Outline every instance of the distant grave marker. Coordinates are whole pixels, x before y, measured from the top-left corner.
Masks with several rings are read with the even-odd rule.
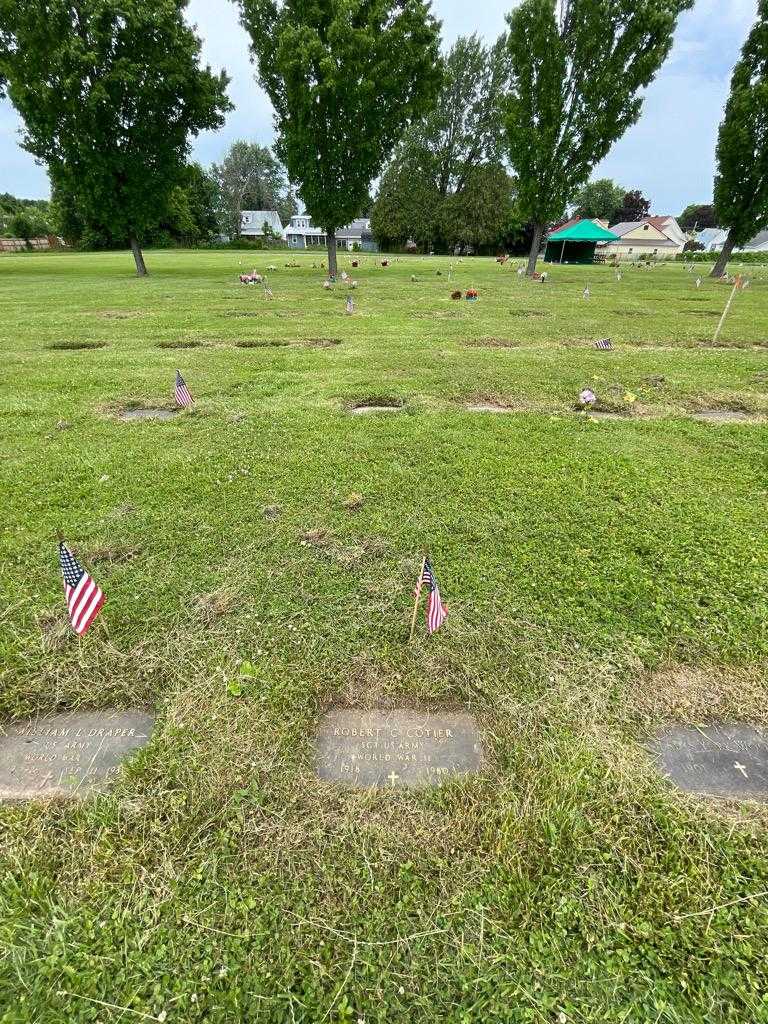
[[[119,417],[122,421],[149,420],[169,420],[175,418],[179,413],[175,410],[166,409],[160,408],[139,408],[123,410]]]
[[[476,413],[487,413],[498,414],[511,413],[515,411],[512,407],[499,404],[487,401],[481,401],[465,405],[465,411]]]
[[[405,709],[387,711],[337,710],[328,713],[321,721],[315,743],[316,771],[319,778],[333,782],[344,782],[360,787],[398,788],[412,786],[436,786],[449,779],[478,772],[483,762],[482,742],[474,717],[466,713],[448,713],[428,714]]]
[[[363,400],[353,403],[349,411],[353,415],[362,415],[380,413],[392,413],[401,411],[405,404],[402,399],[383,397],[374,397]]]
[[[679,726],[670,728],[659,734],[649,745],[650,751],[657,757],[660,770],[674,784],[685,792],[726,798],[768,800],[768,736],[762,731],[743,724],[729,724],[703,727]]]
[[[740,423],[746,423],[755,422],[755,417],[751,414],[747,412],[738,410],[716,409],[701,410],[693,414],[693,418],[698,421],[717,424]]]
[[[84,797],[107,784],[116,774],[120,764],[125,758],[148,742],[155,722],[154,716],[138,711],[117,712],[103,711],[46,716],[14,723],[0,724],[0,800],[14,800],[59,797]]]

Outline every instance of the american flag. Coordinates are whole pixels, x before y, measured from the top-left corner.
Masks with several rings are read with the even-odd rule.
[[[601,350],[612,350],[613,347],[611,339],[602,339],[595,342],[595,348]]]
[[[442,602],[438,585],[430,562],[427,558],[424,563],[422,574],[419,584],[419,593],[425,585],[428,589],[428,601],[426,614],[427,628],[430,635],[435,632],[441,627],[447,616],[447,610]]]
[[[102,592],[89,575],[80,565],[62,540],[59,545],[59,556],[69,616],[75,632],[80,636],[84,635],[101,610],[105,599]]]
[[[175,398],[178,405],[185,407],[193,405],[193,400],[185,382],[179,371],[177,369],[175,383]]]

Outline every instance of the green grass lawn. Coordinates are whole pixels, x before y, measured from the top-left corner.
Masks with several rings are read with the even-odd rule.
[[[8,256],[0,258],[1,444],[0,711],[6,717],[62,710],[139,706],[158,712],[155,735],[107,795],[86,803],[0,807],[0,1023],[143,1021],[410,1024],[699,1024],[768,1022],[768,815],[760,807],[686,798],[657,777],[642,744],[664,722],[745,721],[768,725],[768,275],[755,267],[715,347],[710,343],[730,289],[677,266],[637,269],[553,267],[544,286],[484,259],[448,259],[340,260],[357,281],[355,316],[344,315],[345,286],[326,292],[311,257],[274,253],[148,253],[149,279],[136,279],[129,254]],[[329,706],[469,709],[484,729],[488,758],[483,773],[431,791],[359,792],[319,782],[313,775],[311,739],[316,721]],[[67,625],[55,550],[59,529],[108,595],[102,618],[81,643]],[[429,549],[451,614],[442,632],[406,643],[413,586],[423,549]],[[120,422],[121,409],[170,403],[177,366],[197,402],[169,422]],[[575,414],[574,400],[587,385],[620,417],[600,420]],[[271,303],[236,275],[273,263]],[[719,425],[692,418],[702,408],[749,412],[754,422]],[[350,406],[372,397],[405,403],[395,414],[350,415]],[[450,291],[475,286],[480,302],[451,302]],[[478,402],[508,407],[509,413],[467,411]],[[616,350],[596,352],[593,341],[608,335]]]

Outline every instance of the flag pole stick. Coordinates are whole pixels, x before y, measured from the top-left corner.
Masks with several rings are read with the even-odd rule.
[[[409,643],[413,640],[419,603],[421,594],[424,569],[427,559],[424,555],[418,579],[417,585],[415,593],[415,598],[410,630]]]
[[[713,345],[717,342],[721,331],[729,311],[737,290],[739,289],[739,282],[737,282],[734,286],[726,306],[715,333],[713,340]]]

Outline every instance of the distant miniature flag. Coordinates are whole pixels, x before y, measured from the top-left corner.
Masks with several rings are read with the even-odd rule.
[[[69,616],[75,632],[80,636],[84,635],[101,610],[105,600],[103,593],[90,576],[80,565],[62,540],[59,545],[59,558]]]
[[[177,369],[175,384],[175,397],[177,404],[183,407],[187,407],[193,405],[193,400],[185,382],[179,371]]]
[[[427,586],[428,592],[428,600],[426,614],[427,628],[429,635],[437,631],[443,624],[447,616],[447,610],[442,602],[440,592],[430,561],[425,559],[421,576],[418,587],[417,595],[420,595],[422,588]]]
[[[353,314],[355,308],[353,299],[351,295],[348,295],[346,302],[346,314]]]
[[[609,337],[605,339],[602,339],[595,342],[595,348],[599,350],[609,351],[613,349],[612,341]]]

